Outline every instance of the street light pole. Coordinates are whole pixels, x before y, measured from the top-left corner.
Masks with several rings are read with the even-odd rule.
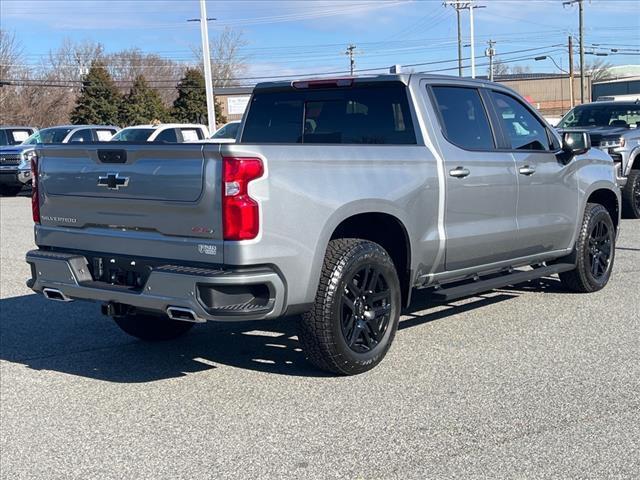
[[[213,18],[207,18],[206,5],[206,0],[200,0],[200,22],[203,60],[204,74],[207,108],[208,126],[210,134],[214,133],[216,129],[215,108],[215,100],[213,88],[209,42],[208,31],[208,20],[216,20]]]

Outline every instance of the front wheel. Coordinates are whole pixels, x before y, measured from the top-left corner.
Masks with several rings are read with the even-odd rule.
[[[623,212],[627,218],[640,219],[640,170],[632,170],[628,176],[626,185],[622,191],[623,207]]]
[[[355,375],[371,369],[381,362],[390,347],[396,332],[400,315],[401,301],[400,285],[394,264],[387,252],[379,244],[359,239],[337,239],[330,242],[327,249],[315,302],[311,311],[302,316],[299,338],[307,359],[320,369],[344,375]]]
[[[123,331],[130,335],[145,341],[164,341],[174,339],[188,332],[195,324],[191,322],[172,320],[165,316],[148,314],[139,314],[130,314],[123,316],[114,317],[114,321]]]
[[[609,213],[605,207],[599,204],[588,203],[585,212],[582,224],[573,254],[577,266],[574,270],[559,274],[560,278],[564,286],[573,291],[583,293],[595,292],[605,287],[610,278],[614,262],[616,233],[614,224]]]

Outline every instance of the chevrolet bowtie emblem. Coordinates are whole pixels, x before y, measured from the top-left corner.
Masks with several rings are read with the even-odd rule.
[[[112,190],[118,190],[121,188],[127,187],[129,182],[129,177],[120,177],[118,173],[110,173],[105,176],[99,176],[97,185],[105,187]]]

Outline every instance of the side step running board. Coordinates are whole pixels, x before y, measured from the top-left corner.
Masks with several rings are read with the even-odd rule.
[[[575,268],[574,264],[561,263],[524,271],[518,271],[500,276],[491,278],[484,280],[480,280],[449,288],[443,288],[436,290],[431,293],[432,298],[439,301],[449,301],[500,288],[511,285],[515,285],[554,274],[569,271]]]

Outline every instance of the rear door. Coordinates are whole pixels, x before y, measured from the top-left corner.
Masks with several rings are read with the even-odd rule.
[[[542,122],[520,99],[503,92],[491,91],[490,95],[503,135],[503,151],[510,151],[515,160],[519,187],[517,215],[518,229],[518,243],[521,256],[537,254],[569,247],[573,238],[578,217],[579,199],[577,180],[572,164],[566,165],[556,154],[560,147],[557,141]]]
[[[433,85],[429,90],[437,110],[443,138],[439,142],[445,164],[446,186],[445,219],[446,241],[446,252],[445,269],[449,271],[479,266],[515,258],[518,250],[516,214],[517,194],[517,184],[514,159],[510,153],[497,151],[497,143],[485,102],[478,89],[463,86]]]

